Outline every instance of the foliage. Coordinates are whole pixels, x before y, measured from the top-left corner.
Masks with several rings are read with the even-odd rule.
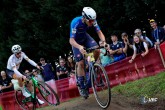
[[[81,11],[84,6],[88,6],[92,7],[96,10],[97,14],[97,20],[103,32],[107,38],[114,32],[120,35],[125,30],[128,34],[132,34],[134,29],[138,27],[146,30],[150,31],[150,27],[147,19],[154,18],[161,22],[162,26],[164,22],[164,18],[163,13],[165,2],[161,0],[70,0],[72,1],[64,0],[19,0],[2,0],[0,3],[0,41],[1,39],[0,48],[0,65],[1,69],[5,68],[7,60],[10,54],[11,54],[10,49],[13,44],[19,44],[23,47],[23,51],[32,59],[38,61],[40,57],[45,57],[50,60],[54,60],[58,58],[58,56],[66,53],[67,54],[71,49],[69,42],[70,23],[73,18],[77,16],[81,16]],[[93,31],[89,30],[89,32],[98,42],[98,38]]]

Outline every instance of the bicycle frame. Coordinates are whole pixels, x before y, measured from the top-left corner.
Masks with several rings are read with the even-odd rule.
[[[33,76],[29,79],[32,81],[34,92],[33,94],[28,91],[26,87],[25,89],[31,94],[32,100],[33,101],[35,101],[36,97],[36,90],[37,88],[40,89],[41,93],[42,91],[42,89],[38,86],[38,82]],[[27,103],[26,98],[22,101],[24,102],[25,99],[25,103],[26,101]],[[50,94],[50,92],[48,90],[47,92]],[[46,93],[45,95],[47,95]],[[44,92],[43,91],[43,93],[44,93]]]
[[[89,86],[90,83],[91,83],[91,77],[94,70],[93,70],[93,66],[95,62],[95,59],[94,59],[94,53],[93,52],[91,52],[84,55],[84,65],[85,65],[86,62],[88,62],[88,65],[89,65],[89,73],[88,74],[87,84]],[[85,73],[86,73],[86,69],[84,68],[85,69]],[[84,66],[85,67],[85,66]]]

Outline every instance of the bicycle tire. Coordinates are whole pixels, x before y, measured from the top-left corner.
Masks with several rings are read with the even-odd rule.
[[[18,89],[20,90],[16,90],[15,93],[15,98],[18,105],[24,110],[32,110],[30,109],[35,110],[36,108],[36,104],[31,101],[30,101],[26,103],[21,102],[25,99],[25,98],[22,93],[22,90]]]
[[[91,73],[92,71],[91,75],[91,79],[92,87],[94,92],[94,96],[95,96],[97,102],[100,106],[101,107],[104,109],[108,107],[110,105],[111,99],[111,93],[110,82],[108,78],[108,76],[105,70],[102,66],[101,64],[95,63],[93,67],[93,71],[92,69]],[[100,94],[98,93],[103,91],[97,91],[98,88],[99,90],[99,86],[102,87],[104,86],[106,90],[103,92],[107,92],[107,97],[106,95],[102,95],[101,93],[101,97],[103,97],[102,99],[100,98],[98,94]],[[102,71],[101,73],[97,73],[96,72],[96,68],[97,70],[97,72],[100,70]],[[99,85],[97,80],[98,80],[100,81],[100,85]],[[108,85],[103,84],[105,81],[107,84]],[[101,77],[97,76],[100,74],[101,74]],[[105,100],[105,98],[107,98],[106,102]],[[105,80],[104,82],[101,81]],[[103,76],[104,78],[104,79],[102,78]],[[104,100],[105,102],[103,102]]]
[[[38,82],[38,86],[40,87],[38,88],[41,95],[47,103],[51,105],[56,106],[60,104],[59,98],[58,95],[56,93],[47,83],[44,82]],[[55,98],[56,102],[54,102],[52,101],[51,103],[48,99],[49,97],[52,97]],[[51,96],[48,97],[48,96],[45,96],[45,94],[44,91],[48,92],[46,94],[49,92],[51,92],[52,94]],[[54,95],[52,96],[52,95]],[[50,95],[50,94],[49,95]]]

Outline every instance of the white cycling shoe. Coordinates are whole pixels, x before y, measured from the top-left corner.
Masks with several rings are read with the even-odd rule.
[[[31,96],[31,94],[26,91],[24,87],[22,88],[21,88],[23,96],[27,97],[26,98]]]
[[[41,100],[37,98],[38,101],[40,105],[44,104],[44,101]]]

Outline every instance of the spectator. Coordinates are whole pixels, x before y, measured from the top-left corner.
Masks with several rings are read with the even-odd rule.
[[[39,72],[35,69],[32,70],[32,71],[34,78],[38,81],[43,82],[44,81],[40,73],[37,73]]]
[[[0,84],[0,91],[3,92],[8,92],[14,90],[13,87],[13,86],[11,82],[11,78],[7,77],[7,73],[6,75],[5,71],[1,71],[1,75]]]
[[[72,71],[70,72],[69,85],[70,86],[76,86],[76,82],[75,73],[76,72]]]
[[[134,59],[135,59],[137,54],[141,53],[142,58],[143,57],[148,54],[149,50],[148,52],[148,47],[146,43],[143,39],[141,39],[136,35],[135,34],[133,38],[134,40],[133,48],[134,52],[133,55],[131,59],[130,61],[129,59],[129,63],[132,63]]]
[[[133,44],[132,46],[133,40],[132,39],[128,39],[128,37],[127,33],[123,32],[121,35],[123,41],[122,42],[123,51],[126,55],[127,57],[132,55],[133,53]]]
[[[142,31],[139,29],[135,29],[134,34],[136,34],[139,38],[144,39],[144,40],[147,44],[149,48],[153,47],[153,43],[152,42],[146,35],[144,36],[142,36]]]
[[[112,44],[110,44],[110,51],[109,52],[113,55],[114,59],[114,62],[124,59],[126,56],[123,51],[122,44],[122,43],[118,41],[118,39],[116,35],[111,35]]]
[[[67,57],[68,60],[67,64],[69,72],[73,71],[74,73],[75,71],[75,63],[70,55],[69,57],[68,55],[68,59]]]
[[[54,70],[51,64],[47,63],[46,63],[44,58],[40,58],[40,63],[43,65],[41,65],[43,68],[44,69],[42,73],[43,77],[45,82],[49,81],[55,78],[55,75],[53,70]]]
[[[165,24],[163,27],[165,31]]]
[[[30,71],[29,70],[25,70],[24,74],[25,72],[25,76],[30,74]]]
[[[150,26],[153,28],[152,33],[153,41],[155,46],[159,45],[161,43],[165,40],[165,30],[161,27],[157,26],[157,22],[153,19],[151,19],[150,22]]]
[[[107,49],[103,48],[101,49],[100,50],[100,59],[101,63],[103,66],[107,66],[107,65],[112,63],[114,59],[112,58],[114,57],[109,54],[107,55],[105,57],[105,54],[107,54],[106,51],[106,50]],[[99,45],[102,46],[104,46],[104,42],[100,41],[99,40]]]
[[[44,58],[40,58],[40,63],[43,65],[41,65],[43,68],[44,69],[42,73],[45,83],[47,83],[54,91],[55,89],[56,94],[57,93],[57,89],[55,81],[55,75],[53,71],[54,70],[51,64],[47,63],[46,63]],[[52,102],[55,102],[56,100],[56,98],[54,97],[48,97],[48,100]]]
[[[59,65],[60,64],[57,68],[56,70],[58,78],[59,79],[67,78],[68,76],[68,70],[66,66],[65,65],[65,61],[62,57],[59,61]]]

